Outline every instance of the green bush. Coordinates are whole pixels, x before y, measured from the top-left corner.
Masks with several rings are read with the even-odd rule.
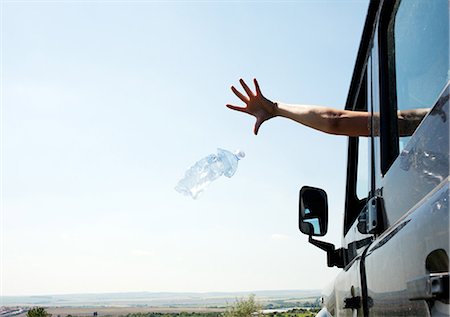
[[[257,315],[258,316],[262,315],[261,311],[263,307],[255,301],[255,295],[251,295],[246,299],[241,299],[236,301],[236,303],[227,309],[224,314],[224,317],[249,317]]]
[[[46,312],[46,310],[42,307],[34,307],[27,312],[27,317],[51,317],[52,315]]]

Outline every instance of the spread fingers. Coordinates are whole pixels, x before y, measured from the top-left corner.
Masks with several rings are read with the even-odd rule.
[[[249,98],[254,97],[254,94],[253,93],[244,81],[243,79],[240,79],[240,82],[242,86],[246,92],[249,97]]]
[[[254,78],[254,83],[256,91],[256,93],[258,96],[262,96],[262,95],[259,85],[258,80],[257,82],[256,78]]]
[[[231,89],[235,95],[245,103],[248,103],[249,102],[249,98],[246,97],[233,86],[232,85]]]
[[[247,109],[245,107],[241,107],[228,104],[226,106],[231,109],[234,110],[247,113]]]

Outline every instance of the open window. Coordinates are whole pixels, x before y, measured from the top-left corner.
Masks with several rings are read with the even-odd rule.
[[[384,175],[405,146],[425,116],[436,102],[449,80],[449,0],[435,0],[431,1],[415,0],[407,1],[387,2],[381,15],[380,34],[381,85],[382,89],[381,100],[381,136],[383,140],[382,149],[382,170]]]

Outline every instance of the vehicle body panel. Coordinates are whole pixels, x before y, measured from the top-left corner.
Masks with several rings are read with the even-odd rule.
[[[410,44],[400,36],[415,38],[415,32],[432,36],[437,29],[440,37],[433,42],[437,46],[427,46],[423,51],[435,56],[438,50],[432,48],[445,47],[449,42],[448,27],[441,32],[441,27],[450,10],[450,1],[444,0],[425,2],[418,0],[372,0],[370,3],[345,109],[356,111],[369,111],[372,115],[366,156],[360,156],[361,138],[349,137],[346,198],[342,249],[336,250],[342,255],[343,269],[324,293],[322,316],[450,316],[449,281],[449,207],[450,193],[449,136],[450,116],[449,109],[450,71],[443,77],[443,70],[449,69],[450,57],[440,64],[441,68],[429,70],[425,67],[421,69],[428,74],[416,80],[411,87],[412,94],[408,95],[408,78],[403,77],[409,68],[397,69],[400,77],[396,77],[396,63],[416,69],[417,65],[403,64],[402,56],[398,57],[392,43]],[[397,111],[423,108],[430,109],[412,135],[402,136],[398,128],[400,120]],[[408,108],[408,103],[397,104],[397,97],[406,101],[405,96],[416,97],[415,91],[427,93],[429,86],[435,90],[427,102]],[[432,64],[428,55],[423,55],[421,60],[400,46],[406,55],[406,60],[424,61],[425,66]],[[360,164],[368,164],[367,176],[360,179]],[[362,181],[367,182],[367,197],[362,196],[359,186]],[[372,211],[376,213],[378,224],[367,217]],[[422,19],[423,8],[431,9],[426,19]],[[433,32],[426,33],[427,22],[434,27]],[[433,14],[437,14],[441,20],[434,24]],[[444,48],[439,58],[448,53],[448,48]],[[397,92],[396,82],[397,78],[401,92]],[[439,74],[435,81],[432,74]],[[414,26],[408,34],[408,26]],[[425,82],[431,78],[433,83]]]
[[[412,300],[412,295],[408,283],[432,273],[427,266],[427,259],[436,255],[435,250],[441,250],[438,254],[446,254],[447,262],[441,260],[441,272],[448,272],[449,236],[449,152],[449,106],[448,101],[449,91],[448,85],[438,102],[419,127],[384,178],[383,196],[386,217],[390,225],[389,229],[379,236],[369,248],[365,260],[365,266],[368,294],[372,302],[370,310],[371,316],[426,316],[430,313],[426,300]]]

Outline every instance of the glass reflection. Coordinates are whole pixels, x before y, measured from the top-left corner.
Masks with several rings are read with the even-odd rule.
[[[428,109],[434,105],[449,79],[449,0],[435,0],[431,1],[415,0],[401,2],[393,22],[390,26],[390,31],[393,37],[392,50],[395,55],[395,69],[391,70],[395,75],[396,80],[397,106],[399,111],[414,109]],[[400,152],[409,140],[413,131],[406,133],[401,133],[409,128],[404,126],[414,122],[414,130],[418,125],[424,116],[409,117],[399,117],[399,133],[401,137],[399,142]],[[415,112],[411,112],[413,116]]]

